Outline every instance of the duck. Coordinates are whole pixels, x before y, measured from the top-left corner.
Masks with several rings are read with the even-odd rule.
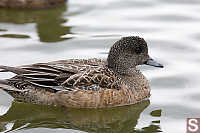
[[[14,67],[0,65],[0,72],[11,72],[16,75],[8,79],[4,79],[0,80],[0,88],[2,89],[12,96],[17,102],[21,102],[44,105],[61,106],[69,108],[102,108],[122,106],[134,104],[150,98],[150,85],[147,79],[136,66],[145,64],[151,66],[163,68],[163,65],[155,61],[149,56],[147,42],[142,38],[138,36],[128,36],[122,38],[114,43],[111,47],[108,54],[107,60],[94,58],[88,59],[71,59],[55,61],[44,63],[39,63]]]

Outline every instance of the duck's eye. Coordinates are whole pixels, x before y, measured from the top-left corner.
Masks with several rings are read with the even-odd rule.
[[[139,54],[142,53],[142,49],[143,51],[142,47],[136,47],[135,52],[137,53],[135,54]]]

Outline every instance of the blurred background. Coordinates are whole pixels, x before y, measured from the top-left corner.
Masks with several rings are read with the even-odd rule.
[[[65,132],[74,133],[91,132],[106,133],[136,133],[172,132],[181,133],[186,132],[186,118],[191,117],[200,117],[200,108],[199,104],[200,98],[200,91],[199,87],[200,83],[200,71],[199,67],[200,63],[199,45],[200,37],[200,0],[103,0],[99,1],[89,0],[69,0],[60,7],[45,9],[10,9],[0,8],[0,65],[4,65],[17,66],[27,64],[74,58],[99,58],[106,59],[110,46],[117,40],[124,36],[135,35],[143,37],[147,41],[149,48],[149,54],[164,65],[164,69],[153,68],[149,66],[139,66],[145,76],[150,80],[151,88],[151,99],[135,105],[118,108],[95,110],[76,110],[23,104],[24,103],[12,103],[12,98],[0,89],[0,132],[11,131],[9,132],[26,133],[34,132],[43,133],[57,132],[61,133]],[[7,78],[13,75],[9,73],[1,73],[0,78]]]

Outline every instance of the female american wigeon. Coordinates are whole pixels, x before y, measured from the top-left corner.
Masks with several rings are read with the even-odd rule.
[[[135,66],[144,64],[162,68],[164,66],[154,61],[148,54],[148,49],[146,41],[144,39],[137,36],[130,36],[128,37],[123,37],[112,46],[109,53],[107,61],[100,59],[75,59],[63,60],[45,63],[40,63],[22,66],[18,67],[0,66],[1,72],[12,72],[17,75],[7,80],[0,80],[0,87],[14,97],[16,101],[38,104],[61,106],[76,108],[101,108],[119,106],[134,104],[150,97],[150,88],[148,80],[145,77]]]

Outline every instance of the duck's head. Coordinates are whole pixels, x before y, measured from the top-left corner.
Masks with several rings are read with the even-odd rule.
[[[144,39],[137,36],[127,36],[129,37],[124,37],[122,38],[116,42],[114,44],[110,49],[107,61],[108,63],[108,67],[114,71],[115,72],[121,75],[125,75],[129,73],[129,71],[127,71],[131,68],[135,68],[138,65],[144,65],[142,64],[150,65],[155,67],[159,67],[163,68],[163,65],[153,60],[148,54],[148,49],[146,41]]]

